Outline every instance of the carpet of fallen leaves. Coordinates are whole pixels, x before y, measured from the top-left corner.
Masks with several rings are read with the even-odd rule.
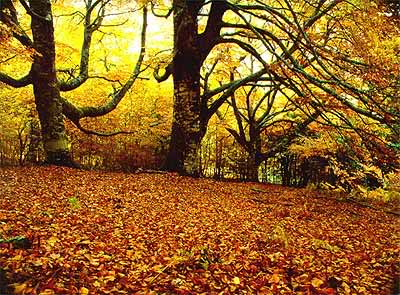
[[[0,264],[16,294],[308,294],[378,294],[391,295],[399,256],[398,218],[394,215],[330,197],[320,192],[264,184],[248,183],[220,182],[208,179],[194,179],[171,174],[132,174],[85,171],[53,167],[33,167],[29,168],[0,168],[0,237],[5,239],[17,236],[26,236],[33,242],[28,249],[19,249],[8,242],[0,244]]]

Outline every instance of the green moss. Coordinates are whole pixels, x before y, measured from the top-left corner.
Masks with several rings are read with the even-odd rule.
[[[70,143],[68,139],[65,137],[59,137],[61,138],[47,140],[44,144],[45,146],[45,150],[49,152],[65,151],[69,151],[70,147]]]

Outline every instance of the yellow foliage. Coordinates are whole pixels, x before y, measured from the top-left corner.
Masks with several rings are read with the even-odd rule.
[[[384,202],[386,203],[391,202],[400,202],[400,192],[396,191],[389,190],[382,188],[380,188],[370,191],[360,186],[359,186],[357,191],[352,194],[354,194],[364,199],[373,200]]]
[[[27,288],[28,288],[28,284],[25,282],[23,283],[17,283],[13,284],[14,289],[14,293],[17,294],[24,294]]]
[[[395,173],[396,172],[392,172],[386,175],[385,176],[384,188],[391,191],[398,192],[400,193],[400,174],[399,172]]]
[[[323,133],[317,138],[303,137],[295,143],[289,146],[289,151],[299,156],[304,159],[311,158],[311,157],[320,156],[324,157],[333,154],[338,148],[337,143],[333,141],[327,133]]]
[[[48,289],[46,289],[42,291],[38,294],[41,295],[53,295],[55,294],[54,290]]]

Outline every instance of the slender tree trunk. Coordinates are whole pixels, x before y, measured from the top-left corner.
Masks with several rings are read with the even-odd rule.
[[[33,12],[31,26],[34,43],[34,47],[37,52],[35,55],[31,73],[32,77],[35,100],[41,126],[42,139],[46,156],[46,162],[50,164],[70,166],[74,165],[72,159],[70,149],[70,142],[65,132],[64,119],[60,97],[60,92],[56,77],[54,32],[50,1],[46,0],[30,0],[30,7]]]
[[[199,157],[199,150],[201,141],[205,133],[205,128],[201,122],[200,83],[200,70],[202,61],[197,33],[198,29],[197,18],[198,11],[201,6],[201,1],[174,0],[174,50],[173,67],[174,89],[174,107],[172,129],[170,145],[165,168],[171,171],[176,171],[184,175],[199,176],[200,172]]]
[[[215,161],[214,178],[217,179],[221,179],[223,178],[222,171],[223,166],[222,168],[223,162],[222,163],[223,154],[222,156],[223,150],[223,146],[222,139],[218,139],[218,134],[216,134],[215,147]]]

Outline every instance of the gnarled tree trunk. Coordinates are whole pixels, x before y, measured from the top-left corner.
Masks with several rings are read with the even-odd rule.
[[[183,174],[194,176],[199,176],[200,171],[199,162],[199,150],[200,144],[205,132],[205,128],[201,123],[200,112],[201,114],[200,95],[200,68],[202,63],[202,59],[198,42],[198,32],[197,16],[202,1],[174,0],[174,49],[173,70],[174,86],[174,107],[171,140],[165,168],[171,171],[177,171]]]
[[[260,156],[259,152],[254,150],[253,152],[250,152],[247,158],[247,163],[246,180],[251,181],[258,182],[259,180],[258,176],[259,166],[260,166],[262,162],[262,158]]]
[[[42,137],[44,148],[46,155],[46,162],[50,164],[70,166],[74,166],[72,159],[70,148],[70,143],[65,131],[64,120],[64,116],[62,112],[62,103],[60,99],[60,92],[56,76],[54,32],[50,1],[44,0],[30,0],[30,6],[32,19],[31,24],[34,46],[36,51],[32,67],[31,74],[37,111],[38,111],[41,127]]]

